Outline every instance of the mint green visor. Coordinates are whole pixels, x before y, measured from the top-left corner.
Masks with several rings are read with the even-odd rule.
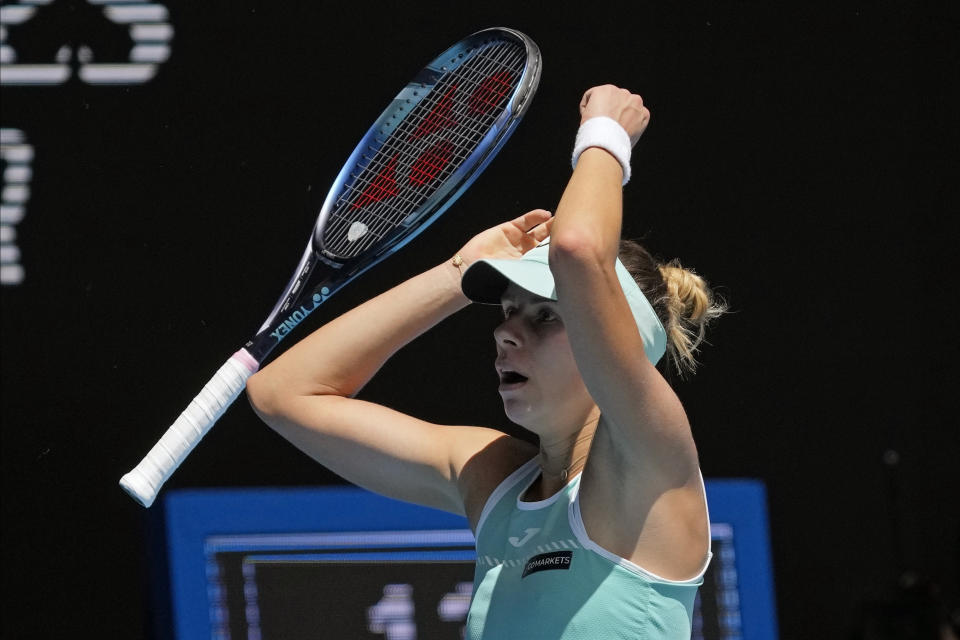
[[[540,297],[557,300],[555,282],[548,263],[549,239],[517,259],[494,259],[480,260],[471,265],[463,275],[461,285],[464,294],[472,301],[485,304],[501,304],[501,297],[510,282]],[[643,342],[646,357],[655,365],[666,352],[667,335],[651,304],[618,258],[616,264],[617,276],[630,307]]]

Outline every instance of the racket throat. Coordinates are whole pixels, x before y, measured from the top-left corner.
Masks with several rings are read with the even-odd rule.
[[[245,348],[258,362],[262,362],[277,345],[345,283],[348,278],[342,271],[343,264],[334,262],[315,251],[309,245],[293,277],[272,311],[253,339],[246,343]],[[319,283],[314,274],[318,267],[327,274],[317,274],[323,279]]]

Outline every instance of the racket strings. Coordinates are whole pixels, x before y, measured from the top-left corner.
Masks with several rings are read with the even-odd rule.
[[[417,158],[411,168],[411,182],[423,187],[410,194],[408,206],[417,207],[434,192],[434,181],[441,181],[457,169],[476,147],[489,129],[489,123],[476,117],[477,113],[483,111],[478,105],[478,100],[472,96],[469,103],[461,103],[459,110],[446,118],[451,119],[455,118],[462,126],[439,134],[442,140],[439,150],[435,146]],[[490,98],[490,91],[481,85],[478,90],[474,91],[474,96],[481,95],[481,101],[493,102]],[[431,180],[423,180],[424,172],[419,170],[424,163],[431,168],[429,175]],[[475,72],[474,85],[479,78],[490,77],[485,75],[487,69],[479,68],[484,75]],[[464,117],[464,104],[468,104],[473,117]],[[503,77],[507,73],[500,71],[498,77]],[[494,58],[495,61],[502,63],[506,60]],[[459,151],[459,154],[451,153],[451,146],[453,151]],[[401,217],[396,223],[403,222]],[[469,67],[465,71],[473,71]]]
[[[393,163],[398,157],[408,166],[417,167],[425,156],[438,156],[430,151],[416,157],[417,149],[408,144],[399,146],[396,154],[392,156],[382,152],[389,147],[386,144],[368,165],[368,169],[355,184],[355,188],[365,184],[360,200],[364,199],[363,194],[381,193],[380,184]],[[430,121],[432,114],[447,112],[444,104],[449,104],[450,88],[457,83],[457,76],[447,76],[433,89],[434,100],[425,99],[422,110],[428,114],[420,119],[415,112],[399,126],[393,137],[403,139],[410,129],[410,137],[417,138],[422,124],[418,120]],[[489,124],[475,117],[467,119],[459,117],[460,127],[448,129],[445,133],[448,139],[452,138],[460,152],[455,158],[447,158],[447,168],[456,167],[466,158],[486,132]],[[483,79],[487,78],[493,64],[513,63],[522,69],[523,56],[521,51],[511,51],[505,47],[491,55],[478,55],[474,65],[465,64],[458,70],[461,77],[480,87]],[[415,188],[414,193],[398,194],[392,191],[391,196],[399,195],[401,202],[371,210],[375,217],[389,224],[397,224],[405,218],[404,204],[411,209],[419,205],[428,193],[417,193]],[[462,115],[463,107],[461,107],[456,115]],[[512,61],[508,57],[510,53],[514,53]],[[376,240],[372,236],[367,242]],[[498,77],[503,76],[502,69]]]
[[[455,141],[455,147],[461,152],[447,166],[459,165],[473,150],[489,129],[489,122],[475,116],[470,118],[457,118],[461,127],[451,128],[440,134],[445,142]],[[491,77],[487,75],[493,64],[511,64],[515,67],[519,67],[515,76],[522,72],[523,52],[504,48],[495,55],[481,56],[479,62],[487,62],[487,65],[464,66],[459,69],[461,76],[480,89],[485,89],[480,83]],[[402,123],[394,136],[402,138],[408,129],[412,129],[411,138],[419,137],[421,124],[417,123],[416,114],[411,114],[410,118]],[[406,163],[411,163],[415,166],[420,157],[414,160],[418,148],[408,145],[399,147],[399,154]],[[387,154],[381,153],[367,166],[380,171],[397,156],[388,158]],[[441,83],[434,90],[434,95],[443,95],[437,103],[443,105],[449,101],[449,89],[445,92]],[[437,111],[436,106],[429,102],[424,106],[430,109],[427,120]],[[453,116],[462,116],[465,109],[463,105]],[[471,111],[478,112],[474,105],[476,101],[471,98]],[[456,84],[456,78],[447,78],[447,84]],[[496,76],[501,79],[506,73],[502,69]],[[454,119],[445,113],[444,118],[450,122]],[[417,198],[411,198],[410,203],[416,202]],[[364,183],[363,178],[368,176],[362,176],[359,182]],[[508,56],[513,52],[512,61]],[[446,108],[442,108],[441,112],[447,112]],[[488,94],[483,97],[489,100]],[[508,92],[502,91],[501,96]]]
[[[524,44],[510,41],[498,41],[476,48],[459,67],[444,74],[430,92],[396,127],[340,195],[329,219],[323,239],[326,250],[343,258],[353,257],[364,251],[417,212],[445,181],[473,153],[503,109],[522,76],[526,60]]]

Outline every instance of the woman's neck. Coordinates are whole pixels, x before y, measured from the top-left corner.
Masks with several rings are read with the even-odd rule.
[[[600,417],[598,410],[593,416],[593,413],[580,429],[568,435],[552,438],[541,436],[540,445],[539,463],[542,475],[533,488],[543,499],[554,494],[566,485],[568,481],[582,471],[585,465]]]

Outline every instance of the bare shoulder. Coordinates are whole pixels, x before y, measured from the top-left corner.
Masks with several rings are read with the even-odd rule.
[[[471,529],[475,529],[486,501],[499,484],[508,476],[539,453],[538,448],[533,444],[492,429],[475,427],[470,438],[475,440],[463,449],[463,453],[458,461],[458,486]]]

